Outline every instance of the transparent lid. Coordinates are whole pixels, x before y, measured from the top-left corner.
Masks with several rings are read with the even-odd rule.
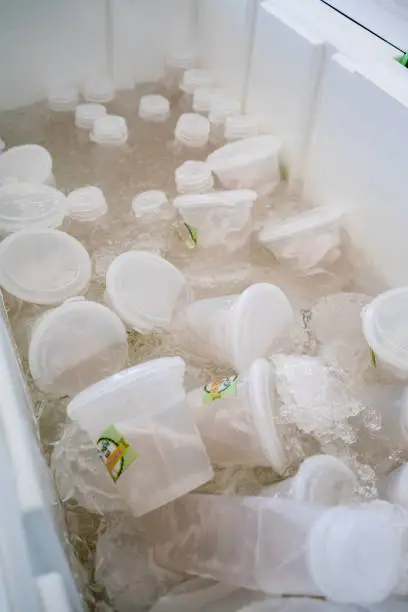
[[[67,198],[63,193],[49,186],[17,182],[0,187],[0,234],[7,234],[30,227],[34,227],[55,228],[61,225],[67,212]]]
[[[106,76],[99,76],[97,77],[93,77],[85,83],[83,92],[85,98],[88,102],[103,103],[113,100],[115,96],[115,88],[112,79]]]
[[[332,505],[334,506],[350,502],[353,494],[357,487],[358,482],[355,473],[336,457],[328,455],[318,455],[308,458],[303,462],[292,482],[292,497],[298,501],[305,501],[319,505]]]
[[[278,155],[282,144],[281,140],[277,137],[270,135],[262,135],[237,141],[228,144],[215,151],[208,156],[207,160],[213,171],[223,170],[224,168],[245,166],[249,163],[255,162],[274,155]]]
[[[23,230],[11,234],[0,243],[0,285],[13,296],[24,301],[47,305],[58,304],[68,298],[83,293],[90,282],[92,271],[91,260],[86,250],[79,241],[65,233],[54,229],[36,229]]]
[[[74,219],[81,221],[93,221],[98,219],[105,214],[108,210],[107,202],[101,189],[95,186],[88,186],[76,189],[69,194],[67,198],[69,216]]]
[[[76,105],[75,122],[76,126],[82,128],[87,129],[91,129],[95,121],[99,118],[107,114],[107,110],[102,104],[87,103]]]
[[[28,144],[10,148],[0,156],[0,184],[3,182],[14,181],[38,184],[46,184],[49,180],[52,173],[52,158],[50,154],[44,147],[33,144]]]
[[[114,115],[104,115],[94,121],[90,138],[95,142],[101,144],[122,144],[126,142],[128,137],[128,130],[125,118]]]
[[[280,223],[267,223],[260,233],[259,238],[261,242],[266,242],[270,243],[298,235],[302,233],[325,228],[329,229],[339,223],[344,213],[341,209],[335,209],[328,207],[319,207],[287,219]]]

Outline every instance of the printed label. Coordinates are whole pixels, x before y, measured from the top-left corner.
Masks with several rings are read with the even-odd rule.
[[[376,356],[373,350],[370,347],[369,351],[370,350],[371,361],[374,368],[378,367],[377,366],[376,360]]]
[[[237,389],[238,380],[238,376],[234,375],[208,384],[203,388],[203,404],[208,404],[215,401],[236,395]]]
[[[97,446],[98,454],[114,482],[117,482],[121,475],[126,471],[139,455],[127,442],[121,433],[117,430],[115,426],[111,425],[101,434],[97,442]]]

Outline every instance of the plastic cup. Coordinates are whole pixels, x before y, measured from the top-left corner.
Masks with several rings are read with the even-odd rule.
[[[43,184],[50,185],[54,185],[54,179],[52,171],[52,158],[50,154],[44,147],[33,144],[28,144],[10,148],[0,156],[0,184],[10,182],[21,182],[39,185]]]
[[[275,222],[266,224],[259,234],[259,241],[267,249],[272,252],[279,261],[285,263],[297,271],[310,274],[316,269],[320,270],[325,265],[334,263],[341,255],[341,241],[340,224],[343,211],[326,207],[320,207],[288,219],[279,224]]]
[[[87,103],[76,105],[75,118],[75,123],[76,127],[83,129],[90,130],[92,129],[95,121],[100,118],[107,114],[107,110],[102,104]]]
[[[92,103],[104,103],[112,101],[115,96],[115,89],[113,81],[108,77],[100,76],[102,77],[94,77],[90,79],[85,83],[83,93],[85,100]]]
[[[73,219],[82,222],[94,222],[107,213],[108,209],[107,203],[101,188],[94,186],[88,186],[76,189],[69,194],[67,198],[69,216]]]
[[[167,329],[178,313],[183,307],[189,298],[189,292],[186,279],[181,272],[166,260],[152,253],[144,251],[129,251],[116,258],[108,269],[106,276],[106,301],[126,324],[140,333],[148,333],[157,328]]]
[[[290,593],[294,595],[323,596],[342,603],[373,604],[382,601],[391,594],[397,583],[401,552],[401,538],[391,516],[367,506],[326,508],[298,502],[290,499],[191,494],[174,502],[161,516],[156,525],[154,555],[156,563],[170,569],[215,579],[230,584],[278,595]]]
[[[210,125],[207,119],[199,114],[191,113],[186,113],[180,116],[175,129],[175,135],[176,143],[191,148],[200,148],[205,147],[208,142],[210,129]]]
[[[199,194],[211,191],[214,185],[214,179],[210,167],[205,162],[199,161],[186,161],[183,165],[176,169],[175,174],[175,179],[177,190],[180,194]]]
[[[295,476],[262,489],[261,495],[270,497],[279,496],[289,497],[297,501],[321,505],[334,506],[350,503],[357,486],[357,478],[354,472],[338,459],[329,455],[318,455],[305,459]]]
[[[80,242],[67,234],[58,230],[37,228],[24,230],[11,234],[0,243],[0,285],[13,296],[21,300],[37,304],[50,305],[59,304],[71,297],[82,294],[87,288],[91,278],[92,272],[91,260],[87,252]]]
[[[243,465],[248,467],[263,466],[271,466],[276,473],[284,474],[289,466],[289,460],[276,423],[276,400],[275,381],[271,364],[266,359],[259,359],[253,363],[246,376],[232,376],[208,384],[187,394],[188,402],[212,463],[221,467]]]
[[[183,495],[205,483],[214,476],[203,444],[187,406],[183,382],[185,366],[183,360],[177,357],[154,360],[121,372],[90,387],[74,398],[67,408],[68,416],[84,429],[96,445],[97,450],[115,484],[118,492],[124,499],[135,516],[141,516]]]
[[[126,364],[128,356],[126,329],[116,314],[103,305],[80,298],[72,298],[60,306],[45,313],[36,323],[32,332],[29,350],[29,366],[35,385],[43,391],[58,396],[68,395],[72,396],[105,377],[121,370]]]
[[[408,464],[404,464],[390,473],[390,474],[379,479],[378,486],[378,490],[381,498],[386,500],[395,505],[408,509]]]
[[[78,102],[78,90],[73,84],[61,83],[63,84],[56,85],[48,92],[48,105],[50,109],[56,112],[61,112],[74,111]]]
[[[126,120],[122,117],[114,115],[103,115],[103,116],[95,120],[93,124],[92,130],[90,133],[90,139],[97,144],[108,146],[119,146],[125,144],[128,138],[128,130]]]
[[[164,97],[160,95],[146,95],[141,97],[139,105],[139,117],[145,121],[160,122],[166,121],[170,115],[170,102]]]
[[[279,153],[281,148],[281,140],[275,136],[267,135],[257,136],[228,144],[208,155],[207,161],[215,174],[226,189],[254,189],[260,197],[272,193],[279,183],[280,179]]]
[[[231,366],[239,373],[247,371],[254,361],[269,354],[274,341],[293,323],[293,310],[288,300],[284,294],[277,286],[267,283],[253,284],[240,295],[226,296],[201,300],[196,302],[187,307],[185,314],[187,328],[197,338],[196,347],[197,352],[203,350],[220,363]]]
[[[23,229],[35,227],[56,228],[62,224],[67,212],[67,198],[63,193],[51,187],[44,185],[37,185],[29,183],[11,183],[0,188],[0,235],[4,236]]]
[[[236,114],[227,117],[225,121],[225,139],[228,141],[233,141],[258,136],[260,131],[260,121],[257,116],[245,114]]]

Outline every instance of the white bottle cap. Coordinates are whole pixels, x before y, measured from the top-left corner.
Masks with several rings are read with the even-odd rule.
[[[94,122],[92,130],[90,134],[90,139],[94,142],[103,145],[119,146],[126,143],[128,138],[128,130],[125,118],[114,115],[106,115],[101,117]]]
[[[146,95],[141,97],[139,105],[139,117],[144,120],[156,122],[164,122],[170,117],[170,101],[163,96],[159,95]]]
[[[210,108],[209,116],[209,120],[211,124],[215,124],[217,125],[225,123],[227,117],[241,113],[241,104],[238,100],[224,96],[216,96],[212,101]]]
[[[69,194],[67,198],[68,204],[68,213],[71,218],[80,221],[95,221],[104,215],[108,210],[107,202],[101,189],[95,186],[88,186],[76,189]]]
[[[110,101],[114,99],[115,95],[115,90],[113,81],[108,77],[101,76],[101,77],[92,78],[84,84],[84,95],[85,99],[89,102],[100,103],[105,103]]]
[[[188,147],[197,148],[203,147],[207,144],[209,139],[210,125],[208,120],[204,117],[198,114],[192,113],[186,113],[181,115],[177,123],[175,130],[175,137],[178,142]]]
[[[193,104],[193,108],[194,112],[201,113],[209,113],[212,104],[214,100],[224,95],[222,89],[214,87],[198,87],[194,92]]]
[[[89,130],[92,129],[94,122],[99,118],[107,114],[107,109],[101,104],[88,103],[77,105],[75,115],[75,125],[80,128]]]
[[[213,77],[212,73],[206,70],[198,69],[195,68],[188,70],[184,73],[182,82],[180,88],[186,93],[190,94],[194,94],[195,90],[200,87],[207,87],[213,85]]]

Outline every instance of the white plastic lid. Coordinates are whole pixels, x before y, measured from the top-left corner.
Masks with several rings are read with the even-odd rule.
[[[67,198],[63,193],[49,186],[17,182],[0,187],[0,235],[6,235],[22,229],[33,227],[55,228],[61,225],[67,212]]]
[[[132,209],[136,218],[142,218],[147,215],[159,216],[171,219],[175,216],[175,211],[168,200],[167,195],[162,190],[151,190],[138,194],[132,201]]]
[[[270,135],[263,135],[244,139],[230,143],[216,150],[208,156],[207,161],[215,173],[231,167],[244,167],[251,163],[279,153],[282,143],[278,137]]]
[[[241,104],[238,100],[225,96],[215,96],[211,103],[209,114],[209,119],[212,124],[223,124],[230,115],[236,115],[241,113]]]
[[[107,114],[107,110],[102,104],[86,103],[77,105],[75,115],[75,125],[80,128],[89,130],[93,127],[95,120]]]
[[[206,162],[200,161],[186,161],[183,165],[176,169],[175,174],[175,178],[177,189],[179,193],[200,193],[208,191],[212,189],[214,185],[214,180],[211,169]]]
[[[104,215],[108,210],[106,199],[101,189],[95,186],[88,186],[76,189],[69,194],[67,198],[68,206],[68,213],[71,218],[80,221],[95,221]]]
[[[296,475],[292,480],[291,493],[292,498],[298,501],[306,501],[318,505],[327,505],[334,506],[348,503],[357,487],[357,478],[353,471],[337,458],[329,455],[315,455],[304,460]]]
[[[206,145],[209,139],[210,125],[208,119],[196,113],[186,113],[181,115],[177,123],[175,130],[175,139],[186,146],[195,147],[201,147]]]
[[[70,111],[75,110],[78,100],[78,90],[74,85],[67,83],[61,83],[52,87],[48,94],[48,105],[50,109],[59,112]]]
[[[91,140],[99,144],[108,145],[120,145],[126,143],[128,138],[128,130],[125,118],[114,115],[104,115],[94,121],[90,137]]]
[[[216,191],[209,193],[197,193],[178,196],[174,199],[173,203],[176,209],[180,210],[184,210],[203,207],[207,208],[214,207],[229,207],[233,208],[238,205],[248,203],[253,204],[258,197],[256,192],[251,190],[243,189],[242,190]]]
[[[258,117],[254,115],[244,114],[233,114],[235,115],[228,116],[225,121],[225,136],[226,140],[235,140],[258,136],[260,129],[260,121]]]
[[[268,283],[258,283],[251,286],[240,295],[233,308],[230,324],[231,334],[230,338],[233,362],[239,372],[245,372],[257,358],[266,356],[271,349],[274,341],[289,327],[293,320],[293,310],[288,300],[279,287]]]
[[[86,82],[84,86],[84,91],[83,91],[85,99],[89,102],[98,103],[105,103],[110,101],[114,99],[115,95],[115,89],[113,81],[109,77],[102,76],[98,77],[95,77]]]
[[[223,90],[219,88],[213,87],[199,87],[194,91],[193,104],[193,111],[200,113],[209,113],[212,104],[215,99],[223,96]]]
[[[182,273],[166,260],[155,254],[143,251],[129,251],[116,258],[110,266],[106,275],[106,297],[109,304],[125,323],[141,333],[148,333],[156,328],[166,328],[171,322],[177,310],[188,296],[187,282]]]
[[[277,416],[276,407],[276,395],[274,371],[272,365],[265,359],[258,359],[252,365],[249,372],[249,391],[250,403],[254,424],[258,432],[261,446],[264,453],[270,462],[273,469],[277,474],[283,475],[289,467],[289,462],[287,454],[284,448],[276,426],[276,420]]]
[[[37,184],[48,184],[52,178],[52,158],[50,154],[44,147],[33,144],[28,144],[10,148],[0,156],[0,183],[12,181],[23,182]]]
[[[161,122],[167,120],[170,114],[170,101],[163,96],[159,95],[146,95],[141,97],[139,105],[139,117],[146,120]]]
[[[91,260],[86,250],[79,241],[65,233],[54,229],[36,229],[23,230],[12,234],[0,242],[0,285],[13,296],[24,301],[40,304],[49,305],[58,304],[69,298],[82,293],[86,290],[91,278],[92,272]]]
[[[41,390],[59,395],[73,395],[106,376],[121,370],[126,364],[128,354],[126,329],[117,315],[103,305],[80,298],[72,298],[57,308],[47,312],[37,321],[32,333],[29,349],[29,367],[35,383]]]
[[[260,242],[267,243],[277,242],[283,239],[301,234],[301,233],[333,226],[339,223],[344,213],[341,209],[335,209],[328,207],[319,207],[287,219],[280,224],[276,224],[276,222],[266,224],[259,234]]]
[[[188,44],[180,46],[178,45],[169,50],[166,59],[166,66],[173,68],[177,68],[187,70],[193,68],[196,62],[197,58],[197,53],[195,48]]]
[[[182,82],[180,88],[185,92],[190,94],[194,94],[195,90],[199,87],[205,87],[213,85],[213,76],[211,72],[201,69],[193,68],[188,70],[184,73]]]

